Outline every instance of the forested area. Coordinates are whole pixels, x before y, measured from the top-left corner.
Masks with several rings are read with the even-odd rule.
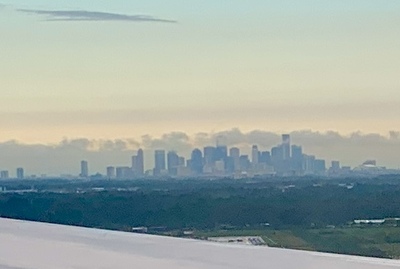
[[[163,182],[158,189],[156,182],[152,188],[139,188],[128,191],[119,191],[112,188],[99,191],[66,192],[62,193],[44,191],[21,193],[0,193],[0,216],[5,217],[48,222],[124,230],[137,226],[156,227],[162,226],[168,229],[214,229],[222,226],[241,227],[255,227],[268,223],[272,229],[284,229],[292,227],[307,228],[345,225],[356,219],[368,219],[400,216],[400,186],[392,184],[366,184],[356,183],[351,189],[335,184],[318,185],[301,183],[297,186],[278,183],[258,184],[240,184],[232,185],[201,183],[195,188],[185,184],[177,186]]]

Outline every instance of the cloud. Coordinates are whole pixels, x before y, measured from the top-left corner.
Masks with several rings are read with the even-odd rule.
[[[193,145],[191,141],[189,136],[185,133],[181,132],[174,132],[165,134],[158,138],[154,138],[149,135],[142,136],[142,146],[148,149],[152,150],[157,149],[174,150],[180,152],[185,152],[188,150],[192,149]]]
[[[62,11],[60,10],[47,10],[25,9],[18,9],[18,11],[26,13],[34,14],[42,16],[46,16],[46,21],[117,21],[140,22],[149,22],[172,23],[177,23],[173,20],[162,19],[151,16],[141,15],[131,15],[115,13],[100,12],[79,10]]]

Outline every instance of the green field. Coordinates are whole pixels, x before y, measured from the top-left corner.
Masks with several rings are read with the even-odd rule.
[[[322,229],[292,230],[272,230],[268,229],[252,230],[224,230],[203,232],[199,231],[195,232],[195,237],[201,238],[231,236],[261,236],[270,247],[274,247],[316,251],[356,255],[389,258],[396,259],[400,259],[400,228],[383,226],[384,227],[357,227]]]

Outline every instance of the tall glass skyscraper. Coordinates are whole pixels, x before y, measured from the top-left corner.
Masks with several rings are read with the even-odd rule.
[[[155,153],[155,160],[154,175],[157,176],[161,174],[161,170],[162,171],[166,169],[165,152],[164,150],[156,150]]]

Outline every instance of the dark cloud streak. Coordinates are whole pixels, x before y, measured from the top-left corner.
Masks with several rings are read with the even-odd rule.
[[[17,9],[17,11],[26,13],[39,15],[42,16],[46,16],[46,21],[115,21],[138,22],[148,22],[171,23],[177,23],[177,21],[157,18],[152,16],[140,15],[131,15],[115,13],[100,12],[79,10],[62,11],[58,10],[46,10],[24,9]]]

